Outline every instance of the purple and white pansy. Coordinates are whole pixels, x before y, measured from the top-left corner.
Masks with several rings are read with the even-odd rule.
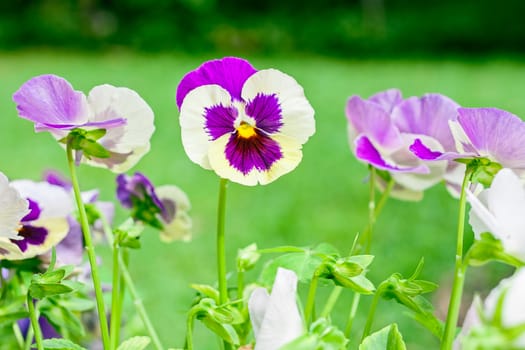
[[[143,155],[149,151],[150,146],[149,142],[154,130],[153,119],[153,112],[146,102],[134,91],[123,87],[116,87],[106,84],[94,87],[86,97],[82,92],[74,90],[71,84],[64,79],[55,75],[42,75],[33,78],[23,84],[13,96],[20,117],[35,122],[35,131],[48,131],[58,140],[67,136],[72,130],[79,129],[86,131],[98,129],[105,129],[105,134],[97,142],[109,152],[109,157],[82,156],[81,152],[77,152],[76,156],[86,163],[98,167],[108,167],[112,172],[120,173],[126,171],[138,162]]]
[[[23,198],[20,194],[14,187],[10,185],[6,176],[0,172],[0,239],[20,239],[19,232],[21,227],[20,223],[23,217],[25,217],[29,212],[29,201]]]
[[[302,157],[302,146],[315,131],[314,111],[305,96],[303,89],[292,77],[274,69],[256,70],[245,60],[233,57],[228,57],[218,60],[208,61],[184,77],[178,87],[176,97],[177,104],[180,110],[180,121],[183,146],[190,159],[206,169],[212,169],[221,177],[245,185],[267,184],[294,169],[299,163]]]
[[[20,219],[18,233],[17,237],[8,239],[4,237],[0,238],[0,259],[6,259],[13,260],[30,258],[47,252],[54,246],[55,246],[65,237],[69,230],[67,218],[72,210],[72,201],[68,193],[61,188],[49,184],[44,182],[35,182],[28,180],[16,180],[11,182],[11,186],[16,189],[22,198],[26,198],[29,204],[29,211],[25,216]]]
[[[459,108],[457,120],[450,122],[450,129],[454,137],[456,147],[454,150],[444,151],[435,148],[421,139],[416,139],[409,149],[421,159],[428,160],[452,160],[462,158],[486,158],[499,164],[503,167],[512,169],[521,174],[525,171],[525,135],[525,123],[518,117],[506,111],[495,108]]]
[[[411,97],[403,100],[400,90],[391,89],[376,94],[368,99],[364,99],[359,96],[352,96],[347,103],[346,114],[348,121],[348,133],[351,147],[358,159],[373,166],[378,169],[389,172],[395,182],[391,196],[403,199],[420,199],[423,191],[444,179],[449,186],[456,186],[461,180],[456,174],[459,166],[445,161],[437,163],[428,163],[421,160],[409,151],[409,146],[416,140],[420,138],[437,149],[444,150],[454,150],[454,141],[447,122],[456,118],[456,111],[459,105],[448,97],[438,94],[427,94],[420,97]]]

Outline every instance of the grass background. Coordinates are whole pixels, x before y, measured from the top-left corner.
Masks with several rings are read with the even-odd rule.
[[[227,201],[226,231],[229,269],[233,269],[236,250],[255,241],[262,248],[286,244],[304,246],[326,241],[346,252],[351,245],[354,235],[366,225],[367,167],[356,161],[349,149],[346,133],[345,102],[350,95],[357,94],[365,97],[387,88],[400,87],[405,97],[430,92],[440,92],[469,107],[493,106],[508,110],[518,115],[525,115],[525,62],[498,57],[468,62],[456,59],[430,61],[408,60],[354,60],[295,55],[284,57],[246,57],[258,68],[276,68],[294,76],[303,87],[316,112],[317,133],[305,144],[303,161],[296,170],[269,185],[250,188],[230,183]],[[24,81],[38,74],[51,73],[65,77],[77,89],[87,92],[95,85],[106,83],[133,88],[150,104],[156,115],[156,131],[151,141],[152,149],[132,171],[142,171],[157,185],[171,183],[177,184],[189,194],[193,206],[194,240],[189,243],[162,244],[153,231],[147,231],[142,238],[143,249],[132,253],[131,270],[146,305],[165,344],[175,348],[183,346],[186,312],[194,295],[189,283],[213,283],[215,279],[215,222],[218,182],[216,175],[190,162],[181,145],[177,110],[174,99],[177,84],[185,73],[212,57],[169,54],[148,55],[117,51],[104,54],[34,51],[0,53],[0,110],[2,114],[0,141],[0,170],[12,179],[27,178],[37,180],[46,168],[66,170],[65,154],[47,133],[35,134],[31,123],[18,117],[11,96]],[[414,203],[390,200],[377,223],[372,252],[376,257],[369,273],[370,279],[377,284],[395,271],[408,276],[423,255],[427,261],[421,277],[442,284],[441,291],[432,296],[435,305],[445,305],[453,268],[457,201],[450,197],[441,185],[428,190],[422,202]],[[412,320],[402,314],[403,309],[392,302],[382,302],[373,329],[378,329],[390,322],[397,321],[410,349],[437,348],[437,342]],[[103,199],[114,200],[115,175],[105,170],[82,166],[79,171],[82,189],[101,188]],[[473,288],[485,291],[510,270],[495,264],[471,270],[467,279],[467,296]],[[196,325],[196,349],[213,349],[217,341],[206,329]],[[345,293],[338,303],[334,322],[343,323],[349,309],[351,293]],[[364,297],[353,337],[359,338],[370,299]],[[323,288],[319,295],[320,307],[330,289]],[[118,220],[122,220],[126,214],[118,207]],[[255,270],[246,277],[254,279],[258,276]],[[107,249],[100,252],[108,263]],[[307,286],[299,286],[303,293]]]

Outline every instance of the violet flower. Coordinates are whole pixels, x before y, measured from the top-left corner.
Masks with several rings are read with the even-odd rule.
[[[45,253],[58,244],[66,235],[69,229],[67,217],[71,212],[72,208],[72,202],[68,193],[61,188],[42,182],[39,183],[28,180],[17,180],[11,182],[11,186],[19,192],[21,197],[26,198],[29,203],[29,212],[20,221],[20,228],[17,237],[9,239],[2,237],[0,240],[0,258],[13,260],[30,258]]]
[[[447,97],[439,94],[427,94],[421,97],[414,97],[403,99],[399,90],[391,89],[372,96],[368,99],[364,99],[358,96],[352,96],[347,103],[346,110],[349,138],[352,149],[358,159],[377,168],[388,172],[395,182],[395,186],[391,193],[393,197],[416,200],[421,199],[423,191],[440,181],[445,180],[450,190],[462,181],[457,174],[458,165],[444,161],[437,163],[430,163],[424,162],[410,152],[408,147],[417,139],[423,139],[437,149],[444,150],[454,150],[454,142],[447,122],[456,118],[458,104]]]
[[[486,158],[506,168],[521,172],[525,171],[525,149],[523,145],[525,141],[525,122],[516,116],[506,111],[494,108],[459,108],[457,120],[450,122],[450,128],[455,139],[456,149],[443,151],[435,148],[421,139],[416,139],[409,149],[420,158],[426,160],[452,160],[462,158]]]
[[[253,291],[248,302],[248,307],[251,321],[256,343],[254,350],[277,350],[305,333],[305,327],[298,308],[296,300],[297,276],[293,271],[282,268],[278,268],[271,294],[269,294],[265,288],[258,288]]]
[[[191,207],[188,197],[184,192],[174,185],[166,185],[155,188],[149,179],[140,172],[136,172],[133,176],[129,176],[122,174],[117,177],[117,196],[123,207],[132,209],[131,215],[134,220],[142,222],[161,230],[160,236],[163,241],[184,240],[189,240],[191,236],[192,221],[188,214]]]
[[[269,69],[257,71],[244,59],[227,57],[219,60],[208,61],[184,77],[178,87],[176,97],[177,104],[180,110],[180,122],[183,146],[190,159],[204,168],[213,170],[221,177],[245,185],[267,184],[296,168],[302,157],[301,147],[315,131],[314,111],[305,97],[302,87],[291,77],[277,70]]]
[[[97,142],[110,153],[108,157],[82,156],[81,152],[77,150],[77,155],[85,163],[99,167],[106,167],[117,173],[124,172],[136,164],[143,155],[149,151],[150,145],[149,141],[154,130],[152,110],[142,98],[134,91],[123,87],[115,87],[107,84],[94,87],[89,93],[87,97],[81,92],[75,91],[69,82],[62,78],[54,75],[42,75],[33,78],[23,84],[13,96],[20,117],[34,122],[36,131],[48,131],[58,140],[63,139],[73,130],[86,130],[102,129],[106,132]]]

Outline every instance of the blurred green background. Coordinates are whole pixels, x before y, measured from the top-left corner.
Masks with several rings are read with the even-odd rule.
[[[525,116],[525,65],[522,54],[525,44],[525,28],[518,19],[525,6],[522,1],[507,1],[496,9],[491,1],[434,1],[428,2],[364,0],[360,1],[276,1],[252,2],[201,0],[158,1],[136,0],[93,1],[21,0],[0,3],[0,108],[3,118],[0,146],[3,151],[0,170],[12,179],[25,178],[38,179],[46,168],[66,170],[65,154],[48,133],[35,134],[31,123],[18,118],[11,97],[24,81],[38,74],[51,73],[66,77],[76,89],[87,92],[95,85],[106,83],[135,89],[155,110],[157,129],[151,141],[152,149],[132,171],[143,171],[156,185],[175,183],[187,192],[193,204],[194,236],[193,242],[162,244],[152,229],[142,236],[143,249],[132,252],[131,270],[146,305],[165,344],[174,347],[183,346],[186,313],[195,294],[188,284],[215,282],[215,223],[218,182],[217,176],[190,162],[181,145],[175,96],[176,86],[184,74],[208,59],[237,54],[249,60],[257,68],[276,68],[294,76],[303,87],[316,112],[317,133],[304,145],[304,159],[296,170],[269,185],[251,188],[229,184],[226,226],[229,270],[233,270],[236,250],[253,242],[264,248],[280,245],[311,245],[326,241],[347,252],[355,236],[367,223],[367,167],[354,159],[348,146],[344,108],[347,98],[355,93],[365,97],[390,87],[400,88],[406,97],[440,91],[464,106],[494,106]],[[428,190],[420,203],[389,201],[378,221],[372,251],[377,256],[368,275],[377,284],[394,272],[409,275],[423,255],[426,262],[422,277],[440,283],[441,289],[431,297],[442,317],[453,272],[457,202],[440,185]],[[410,349],[437,349],[437,342],[392,302],[382,302],[373,329],[378,329],[394,320],[398,323]],[[101,188],[103,199],[114,200],[115,175],[105,170],[82,166],[79,170],[82,189]],[[509,270],[495,263],[481,268],[471,269],[467,281],[466,300],[475,289],[485,293]],[[196,349],[215,349],[216,338],[197,323]],[[333,321],[342,325],[350,307],[351,293],[345,293],[338,303]],[[359,338],[371,298],[363,298],[353,337]],[[331,288],[321,288],[318,300],[321,307]],[[125,212],[118,207],[117,223],[125,218]],[[255,280],[258,270],[248,273],[249,278]],[[99,252],[108,263],[107,249]],[[138,320],[128,319],[128,324],[139,324]],[[302,294],[308,286],[299,286]]]

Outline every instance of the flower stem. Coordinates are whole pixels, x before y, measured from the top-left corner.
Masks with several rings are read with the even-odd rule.
[[[28,292],[27,297],[27,303],[30,319],[31,325],[34,331],[34,335],[36,344],[38,350],[42,350],[44,349],[43,344],[43,338],[41,330],[38,321],[38,317],[37,317],[33,301],[33,299]]]
[[[228,300],[228,292],[226,276],[226,263],[225,240],[225,216],[227,180],[221,178],[220,181],[219,193],[217,227],[217,254],[218,274],[219,294],[220,304],[225,304]]]
[[[120,253],[118,244],[113,244],[113,249],[112,253],[113,257],[112,265],[113,269],[112,274],[112,286],[111,309],[110,331],[111,349],[112,350],[116,349],[119,343],[119,332],[121,317],[121,310],[119,309],[121,297],[120,290],[121,286],[120,282],[119,261],[119,257]]]
[[[367,255],[370,252],[373,232],[376,219],[375,210],[375,185],[376,170],[374,167],[370,167],[369,193],[368,212],[368,228],[365,253],[366,251]]]
[[[374,296],[365,325],[361,339],[361,344],[363,341],[369,334],[372,326],[375,313],[382,291],[383,287],[379,286]]]
[[[357,311],[360,301],[361,294],[356,292],[355,291],[352,301],[352,303],[350,311],[345,328],[345,336],[350,339],[350,335],[353,324]]]
[[[76,173],[73,154],[73,150],[68,143],[66,150],[69,169],[76,202],[79,213],[80,221],[85,244],[85,248],[87,252],[90,265],[93,284],[94,285],[96,301],[103,344],[104,349],[110,349],[110,343],[108,327],[104,304],[103,296],[94,247],[92,241],[88,220],[84,205],[81,196],[80,189]]]
[[[193,350],[193,332],[194,320],[196,312],[197,311],[193,308],[189,311],[187,319],[186,340],[186,344],[184,349],[189,350]]]
[[[313,276],[311,280],[305,310],[305,321],[307,325],[307,329],[308,328],[311,322],[315,301],[315,297],[317,289],[318,281],[319,278],[318,273],[319,270],[324,267],[321,265],[316,271]]]
[[[459,310],[460,308],[465,276],[465,268],[463,265],[463,250],[464,230],[466,206],[466,189],[469,182],[470,175],[470,171],[467,167],[462,185],[459,206],[459,213],[457,233],[457,243],[455,261],[455,269],[454,278],[449,306],[443,339],[441,346],[441,350],[451,350],[456,331],[456,327],[459,315]]]
[[[244,271],[238,271],[237,274],[237,299],[243,300],[244,286]]]
[[[143,303],[139,296],[127,267],[127,261],[123,258],[122,254],[117,254],[118,264],[120,271],[120,275],[129,291],[135,307],[141,318],[147,331],[149,334],[154,345],[157,350],[162,350],[164,349],[162,344],[144,307]],[[111,227],[102,213],[99,212],[102,223],[104,232],[109,245],[115,250]],[[122,306],[122,294],[123,284],[121,281],[121,293],[118,301],[119,305],[118,307],[120,313]],[[123,253],[125,253],[124,249]]]
[[[24,350],[24,339],[21,331],[19,326],[17,322],[15,322],[12,324],[13,332],[14,334],[19,348],[20,350]]]

